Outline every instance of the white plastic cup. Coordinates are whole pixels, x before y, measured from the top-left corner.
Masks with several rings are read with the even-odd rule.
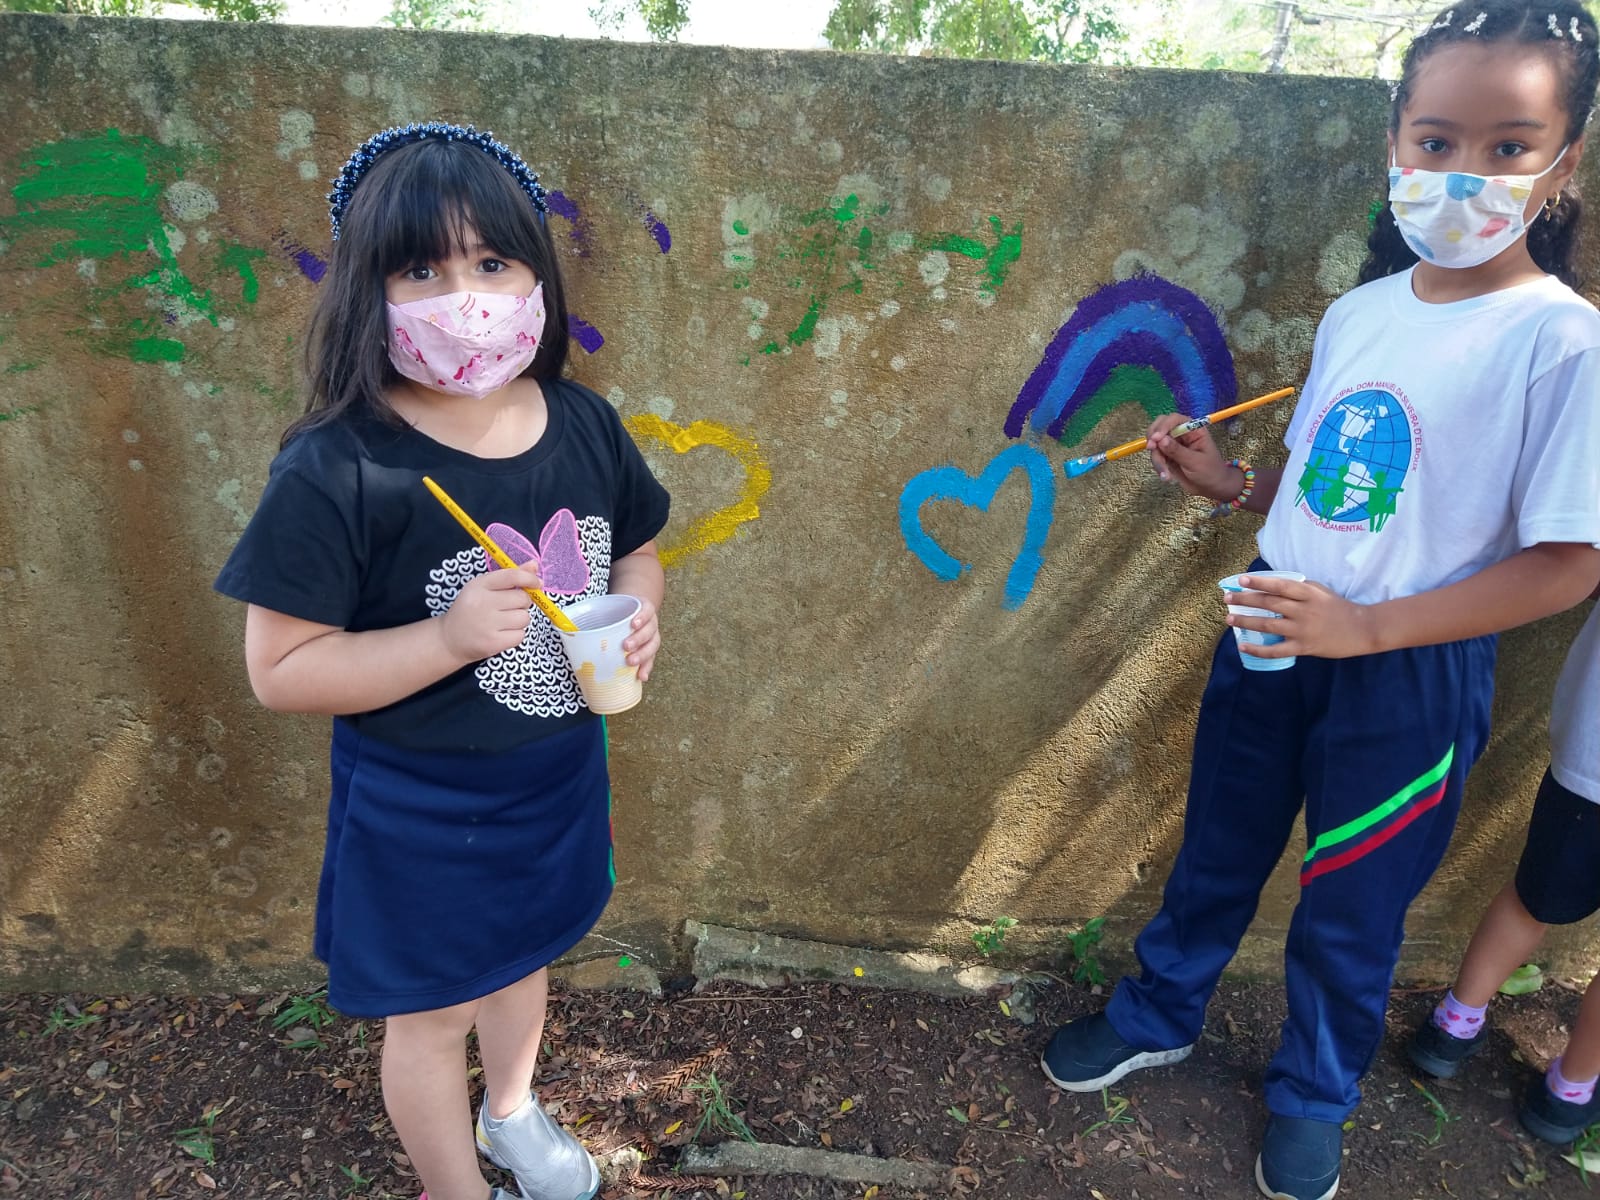
[[[557,630],[583,699],[591,711],[600,714],[615,714],[631,709],[642,699],[642,687],[635,667],[626,663],[622,643],[631,632],[631,621],[643,605],[639,598],[621,594],[609,594],[583,600],[565,608],[566,615],[579,627],[575,633]]]
[[[1305,582],[1306,576],[1294,571],[1261,570],[1232,575],[1219,581],[1218,586],[1226,593],[1240,593],[1250,590],[1239,585],[1241,574],[1253,578],[1277,578]],[[1239,656],[1245,669],[1256,671],[1278,671],[1293,667],[1297,660],[1295,656],[1280,658],[1265,658],[1239,650]],[[1237,645],[1271,646],[1284,641],[1283,636],[1231,626]],[[1269,618],[1280,618],[1281,614],[1256,607],[1228,604],[1228,611],[1238,615]]]

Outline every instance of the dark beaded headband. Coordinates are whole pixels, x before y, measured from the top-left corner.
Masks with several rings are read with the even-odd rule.
[[[378,133],[356,149],[334,181],[328,198],[333,241],[338,241],[342,220],[355,190],[364,176],[380,156],[393,149],[432,137],[450,141],[459,141],[475,146],[493,158],[508,171],[529,198],[542,221],[548,210],[545,190],[539,182],[537,174],[527,167],[522,158],[487,132],[481,132],[469,125],[465,127],[441,122],[428,122],[391,128]]]

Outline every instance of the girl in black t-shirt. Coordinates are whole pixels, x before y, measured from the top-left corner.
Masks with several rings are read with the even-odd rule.
[[[382,1073],[385,1107],[432,1200],[495,1200],[474,1155],[464,1052],[465,1035],[476,1028],[486,1087],[475,1134],[478,1151],[513,1173],[526,1200],[588,1200],[600,1187],[596,1166],[577,1140],[548,1116],[530,1090],[544,1022],[547,965],[577,944],[603,910],[614,882],[603,722],[585,707],[551,624],[524,589],[541,587],[559,604],[617,591],[643,601],[622,647],[644,681],[659,649],[657,614],[665,583],[653,540],[666,522],[668,500],[607,402],[562,377],[569,328],[560,275],[545,224],[545,191],[517,155],[472,128],[428,123],[379,133],[350,158],[331,193],[335,249],[310,325],[308,411],[287,430],[259,506],[215,585],[248,604],[245,655],[254,692],[269,709],[333,715],[331,808],[317,906],[315,951],[329,966],[329,1001],[348,1015],[387,1018]],[[498,571],[422,485],[430,474],[523,565]]]

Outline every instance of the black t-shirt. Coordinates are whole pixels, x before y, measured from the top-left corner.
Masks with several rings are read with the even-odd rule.
[[[517,561],[527,561],[526,545],[537,550],[546,591],[558,605],[607,593],[611,564],[655,537],[666,522],[669,501],[610,405],[586,387],[563,380],[543,383],[549,416],[546,431],[532,448],[512,458],[484,459],[444,446],[413,429],[393,427],[367,414],[347,415],[295,437],[274,460],[260,504],[214,585],[222,594],[285,614],[355,632],[400,626],[443,614],[466,582],[491,568],[487,556],[423,485],[429,475]],[[466,667],[391,706],[347,718],[364,734],[420,750],[504,750],[589,719],[552,624],[535,608],[526,638],[518,647]]]

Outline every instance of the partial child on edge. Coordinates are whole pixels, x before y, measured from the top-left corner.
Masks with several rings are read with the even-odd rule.
[[[1412,1038],[1407,1049],[1413,1064],[1432,1075],[1450,1079],[1487,1041],[1486,1009],[1499,988],[1536,950],[1550,925],[1576,924],[1600,911],[1600,608],[1594,608],[1569,653],[1556,686],[1550,725],[1551,761],[1536,794],[1525,846],[1514,877],[1494,898],[1475,930],[1453,985]],[[1530,1088],[1518,1112],[1522,1125],[1541,1139],[1558,1144],[1570,1143],[1600,1119],[1596,1084],[1600,1074],[1600,987],[1588,986],[1566,1048]]]
[[[1572,290],[1579,207],[1571,186],[1600,74],[1600,31],[1575,0],[1479,0],[1445,10],[1408,48],[1389,123],[1390,200],[1375,225],[1359,287],[1331,305],[1317,332],[1312,364],[1285,437],[1289,460],[1276,470],[1225,463],[1207,432],[1170,437],[1181,416],[1162,417],[1149,430],[1156,470],[1191,492],[1266,514],[1254,570],[1292,569],[1309,582],[1248,576],[1231,602],[1282,614],[1274,618],[1230,614],[1230,625],[1284,636],[1281,644],[1242,649],[1265,658],[1299,657],[1291,670],[1246,673],[1231,631],[1218,644],[1197,722],[1184,835],[1159,911],[1136,942],[1142,975],[1121,980],[1106,1010],[1062,1026],[1043,1053],[1046,1075],[1068,1090],[1097,1091],[1136,1069],[1184,1059],[1200,1035],[1207,1002],[1249,923],[1303,804],[1308,848],[1286,947],[1287,1020],[1263,1087],[1269,1117],[1255,1169],[1259,1190],[1281,1200],[1328,1200],[1339,1188],[1343,1125],[1360,1101],[1359,1084],[1383,1038],[1386,1003],[1409,905],[1438,865],[1456,821],[1464,778],[1487,740],[1497,633],[1576,605],[1600,576],[1600,314]]]

